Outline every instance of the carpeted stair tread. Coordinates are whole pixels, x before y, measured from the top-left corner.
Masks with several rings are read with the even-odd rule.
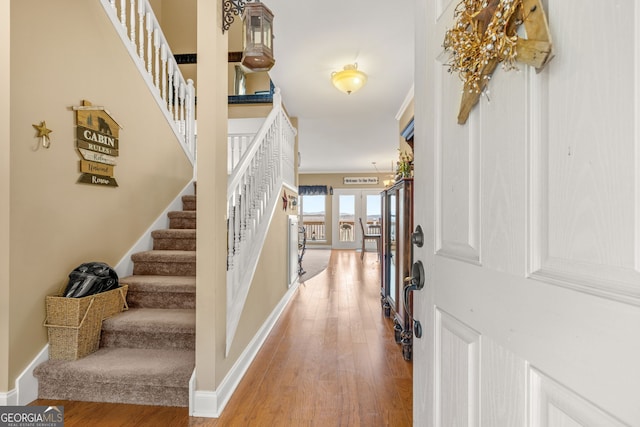
[[[39,381],[39,398],[46,399],[89,401],[170,406],[188,406],[188,386],[195,364],[195,352],[191,350],[173,350],[118,348],[103,348],[86,357],[75,361],[49,360],[35,368],[34,375]]]
[[[195,349],[195,309],[176,309],[136,308],[119,314],[103,321],[100,347],[115,347],[161,349]]]
[[[196,251],[180,251],[158,250],[141,252],[131,255],[131,259],[133,262],[133,275],[141,274],[145,275],[150,274],[156,276],[196,276]]]
[[[196,239],[196,229],[161,229],[159,230],[152,231],[151,235],[154,239],[158,238],[167,239]]]
[[[170,218],[195,218],[196,216],[196,211],[171,211],[166,215]]]
[[[163,229],[161,230],[156,230],[151,233],[153,240],[153,250],[177,250],[196,251],[196,229]]]
[[[131,256],[131,259],[135,262],[145,261],[152,262],[176,262],[191,263],[196,261],[196,251],[164,250],[151,250],[136,253]]]
[[[196,276],[173,276],[151,275],[133,275],[121,278],[120,283],[129,285],[127,299],[130,308],[144,307],[151,308],[187,308],[191,309],[195,308]]]
[[[59,380],[73,380],[83,382],[110,383],[139,383],[148,385],[181,387],[187,385],[195,365],[195,352],[191,350],[157,350],[122,348],[102,348],[97,351],[83,358],[74,361],[50,360],[38,366],[34,371],[35,376],[39,378],[46,375],[48,379]]]
[[[102,326],[103,331],[133,331],[148,332],[171,333],[195,333],[195,310],[191,309],[166,309],[144,308],[138,308],[126,311],[104,320]]]
[[[172,211],[168,213],[169,225],[171,229],[196,229],[196,210],[190,211]]]
[[[153,292],[170,292],[193,293],[195,296],[196,276],[172,276],[150,275],[131,275],[119,279],[120,284],[129,284],[128,292],[142,291]]]
[[[182,196],[183,208],[183,210],[188,211],[195,211],[196,209],[196,200],[197,196],[193,195],[184,195],[186,196]]]
[[[153,250],[133,254],[131,257],[134,263],[133,275],[154,275],[177,276],[195,276],[196,272],[196,251],[165,250]]]
[[[170,219],[173,218],[180,218],[195,219],[196,217],[196,211],[187,211],[183,210],[181,211],[172,211],[168,212],[168,216]]]

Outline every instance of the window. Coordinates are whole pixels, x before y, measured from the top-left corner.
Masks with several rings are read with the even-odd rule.
[[[305,227],[306,233],[307,241],[326,241],[326,195],[301,195],[300,197],[302,226]]]

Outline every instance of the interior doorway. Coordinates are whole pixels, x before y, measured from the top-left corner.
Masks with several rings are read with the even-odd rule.
[[[381,199],[380,190],[360,189],[335,189],[332,198],[332,248],[337,249],[361,249],[362,234],[358,218],[362,218],[363,225],[366,233],[379,233],[381,221]],[[366,250],[376,250],[374,242],[366,242]]]

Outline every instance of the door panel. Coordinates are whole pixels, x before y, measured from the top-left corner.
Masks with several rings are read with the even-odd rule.
[[[479,195],[478,174],[479,170],[478,127],[475,122],[466,127],[452,127],[447,125],[452,114],[456,118],[459,101],[453,97],[444,95],[459,83],[451,79],[444,66],[439,72],[439,80],[442,84],[441,93],[442,107],[437,130],[439,136],[437,140],[436,179],[438,195],[436,211],[437,219],[437,249],[441,254],[474,262],[479,261]]]
[[[513,353],[487,337],[483,335],[481,349],[481,365],[480,370],[483,376],[480,387],[480,394],[486,398],[481,403],[481,426],[526,426],[525,395],[521,392],[527,388],[527,364]]]
[[[637,231],[640,222],[637,205],[639,151],[634,148],[637,143],[634,133],[637,125],[637,95],[632,97],[628,87],[638,80],[635,57],[629,49],[607,49],[607,60],[593,64],[595,74],[606,76],[601,87],[590,92],[587,98],[598,97],[598,102],[588,102],[588,110],[576,115],[574,91],[591,80],[587,74],[574,72],[587,64],[589,54],[570,48],[563,55],[556,72],[544,74],[533,89],[541,95],[535,98],[534,108],[540,111],[540,120],[544,127],[532,142],[531,166],[534,202],[532,208],[532,258],[531,273],[539,279],[593,293],[637,302],[640,298]],[[636,4],[627,0],[616,7],[603,7],[598,13],[579,20],[568,29],[557,29],[568,47],[576,47],[586,42],[593,43],[593,52],[610,44],[610,40],[630,40],[635,38],[639,19]],[[571,20],[573,2],[550,2],[550,12],[562,19]],[[610,36],[603,40],[587,26],[597,23],[610,31]]]
[[[570,390],[557,383],[542,373],[531,367],[528,374],[532,399],[531,420],[531,425],[546,427],[564,427],[595,426],[624,427],[625,424],[599,409],[593,404],[582,398]]]
[[[436,310],[436,347],[438,351],[435,357],[436,393],[436,425],[449,426],[479,426],[480,406],[479,380],[480,368],[480,335],[472,329],[445,312]]]
[[[421,426],[640,426],[640,413],[635,385],[640,384],[640,340],[636,339],[640,326],[640,93],[640,41],[640,5],[631,0],[585,3],[577,0],[543,0],[552,29],[555,57],[540,73],[521,63],[518,71],[496,70],[489,84],[490,97],[482,96],[464,125],[456,124],[462,83],[443,66],[442,43],[445,31],[452,23],[457,2],[416,0],[414,223],[425,230],[425,246],[414,250],[414,260],[422,260],[428,276],[424,289],[413,293],[414,315],[423,325],[424,337],[414,340],[414,423]]]

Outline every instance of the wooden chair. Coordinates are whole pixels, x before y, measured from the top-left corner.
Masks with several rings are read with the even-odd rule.
[[[371,233],[365,232],[365,230],[361,217],[359,217],[359,221],[362,234],[362,241],[361,258],[362,261],[364,256],[365,250],[365,245],[366,241],[371,240],[375,241],[376,245],[376,252],[378,256],[378,260],[380,257],[381,233]]]

